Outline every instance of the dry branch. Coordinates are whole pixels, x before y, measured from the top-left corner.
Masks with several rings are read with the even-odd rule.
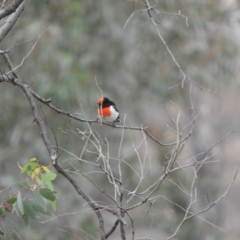
[[[95,202],[90,198],[86,192],[81,189],[81,188],[73,178],[62,168],[58,165],[56,152],[53,145],[51,145],[51,144],[48,137],[45,125],[40,116],[33,96],[29,86],[25,83],[19,78],[15,78],[19,76],[13,71],[12,64],[6,52],[2,53],[4,59],[9,68],[9,69],[15,77],[14,78],[10,78],[7,76],[2,75],[2,79],[0,81],[6,80],[6,82],[10,82],[20,87],[25,94],[31,107],[33,115],[37,124],[38,124],[40,133],[44,143],[48,151],[49,155],[56,170],[66,178],[67,178],[79,195],[81,195],[86,201],[96,214],[98,218],[99,222],[100,232],[101,236],[101,240],[107,239],[105,238],[104,223],[103,218],[99,208]]]
[[[17,8],[18,8],[23,1],[24,0],[15,0],[14,2],[2,10],[0,12],[0,19],[1,19],[15,12]]]
[[[24,11],[25,7],[29,1],[30,0],[23,0],[21,4],[17,7],[16,11],[9,16],[3,25],[0,29],[0,43],[9,32],[12,28],[20,16],[23,11]],[[19,2],[21,1],[16,1]]]

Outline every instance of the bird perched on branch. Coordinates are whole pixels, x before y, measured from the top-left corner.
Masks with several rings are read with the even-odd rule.
[[[101,97],[100,99],[99,97],[97,104],[98,102],[98,116],[102,121],[110,123],[115,123],[120,122],[120,115],[115,103],[109,99],[105,97]]]

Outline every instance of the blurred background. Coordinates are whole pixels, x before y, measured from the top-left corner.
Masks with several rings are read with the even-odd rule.
[[[146,8],[142,1],[49,0],[51,1],[31,1],[12,30],[0,45],[2,50],[9,49],[12,61],[22,79],[44,98],[51,98],[53,104],[66,111],[88,119],[97,119],[97,100],[102,93],[116,103],[123,119],[128,126],[148,126],[149,132],[164,144],[176,141],[171,118],[176,119],[180,113],[179,125],[185,135],[189,133],[191,125],[184,129],[192,120],[193,108],[198,115],[192,135],[185,146],[181,159],[191,162],[198,159],[199,154],[204,153],[231,131],[240,129],[239,65],[240,21],[240,3],[236,0],[190,1],[186,0],[150,1],[150,4],[162,13],[153,15],[159,23],[159,29],[168,46],[185,74],[195,82],[198,86],[185,80],[182,87],[183,77],[158,35],[157,31],[146,12],[135,13],[124,29],[125,24],[132,12]],[[24,165],[33,157],[37,157],[42,164],[49,165],[49,159],[27,101],[23,93],[16,87],[6,83],[0,86],[0,189],[26,178],[20,173],[17,163]],[[14,224],[21,229],[22,239],[93,239],[98,237],[98,225],[96,217],[88,208],[82,198],[78,196],[72,187],[61,175],[54,181],[57,194],[57,205],[56,218],[42,216],[26,227],[21,219],[14,219]],[[239,239],[240,233],[239,225],[240,197],[239,190],[240,182],[238,177],[227,196],[213,208],[200,216],[216,226],[195,217],[185,222],[179,231],[177,239],[192,240]],[[208,205],[208,198],[212,203],[224,193],[232,180],[239,159],[240,149],[239,133],[233,133],[209,152],[212,162],[204,165],[199,172],[196,184],[198,200],[193,209],[198,210]],[[185,213],[177,206],[159,198],[150,208],[149,204],[135,209],[131,213],[135,220],[135,238],[144,236],[153,239],[165,239],[172,235]],[[90,164],[82,165],[73,155],[80,156],[84,147],[84,143],[77,134],[77,129],[84,131],[88,128],[87,124],[75,121],[59,114],[39,103],[38,107],[48,126],[48,132],[53,142],[55,133],[59,145],[63,150],[59,161],[73,164],[75,170],[93,171]],[[134,169],[138,169],[139,160],[131,145],[140,146],[139,153],[152,167],[143,189],[160,175],[168,154],[172,147],[161,147],[150,139],[143,143],[143,133],[125,129],[121,153]],[[171,182],[179,182],[189,190],[193,177],[192,170],[182,170],[171,174],[157,193],[186,208],[190,198]],[[122,131],[92,123],[92,129],[111,144],[110,152],[111,158],[117,158]],[[95,200],[108,203],[108,199],[80,174],[74,174],[75,178]],[[124,189],[134,190],[139,180],[125,164],[122,169],[124,176]],[[91,179],[101,186],[109,186],[106,177],[101,174],[90,175]],[[116,219],[111,216],[105,215],[106,219],[105,223],[107,230]],[[91,154],[84,152],[83,158],[89,161],[97,161]],[[183,15],[188,17],[188,27],[186,23],[186,18],[163,13],[172,13],[177,14],[180,10]],[[120,239],[118,228],[109,239]],[[7,67],[0,57],[1,69],[7,73]],[[131,235],[130,220],[127,232],[127,240]],[[112,164],[112,170],[117,172],[117,165]]]

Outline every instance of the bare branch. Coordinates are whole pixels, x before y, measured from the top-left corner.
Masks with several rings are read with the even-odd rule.
[[[9,32],[12,28],[20,16],[21,14],[24,10],[26,5],[28,4],[29,0],[23,0],[21,4],[22,5],[19,5],[15,12],[10,15],[7,19],[4,24],[0,29],[0,43],[4,38]]]
[[[175,237],[177,234],[179,230],[183,224],[186,220],[188,216],[191,206],[195,203],[195,201],[197,200],[193,199],[193,191],[196,179],[196,175],[194,175],[193,180],[191,186],[191,190],[189,204],[186,210],[185,209],[185,213],[184,216],[182,220],[179,224],[172,236],[171,236],[167,239],[169,240]]]
[[[120,222],[120,230],[121,238],[122,240],[126,240],[126,236],[123,222]],[[124,217],[125,209],[124,211],[122,207],[123,193],[121,193],[120,200],[120,205],[121,209],[120,207],[121,215],[123,217]]]
[[[19,86],[25,94],[28,100],[32,110],[34,118],[37,123],[39,127],[42,138],[45,145],[49,153],[49,155],[56,170],[66,178],[67,178],[79,195],[81,195],[95,212],[99,220],[99,224],[101,236],[101,240],[104,240],[105,238],[104,223],[103,218],[96,203],[85,193],[71,176],[70,174],[69,174],[58,165],[56,152],[54,148],[51,144],[48,138],[46,129],[45,125],[43,121],[39,115],[36,103],[35,104],[34,98],[31,91],[29,86],[20,79],[15,77],[12,81],[15,85]],[[4,53],[3,56],[6,62],[9,67],[9,69],[16,77],[17,75],[12,68],[12,65],[7,53]]]
[[[39,115],[36,103],[35,104],[34,98],[31,92],[30,87],[19,78],[15,78],[19,76],[13,71],[13,75],[16,76],[12,81],[14,84],[19,86],[25,94],[28,100],[31,107],[33,113],[34,119],[37,123],[40,129],[40,132],[44,143],[48,151],[50,157],[53,163],[54,164],[57,158],[56,152],[54,148],[51,144],[48,138],[47,133],[44,122],[43,121]],[[12,71],[12,64],[6,52],[5,54],[3,54],[4,59],[6,62],[10,70]]]
[[[10,72],[6,73],[9,74],[13,71],[15,71],[20,67],[22,66],[25,61],[29,56],[32,52],[36,46],[38,42],[42,35],[41,33],[37,38],[31,49],[27,54],[27,55],[23,57],[21,62],[18,66],[14,67]]]
[[[97,216],[99,220],[99,224],[101,236],[101,240],[105,239],[104,223],[102,215],[99,210],[100,210],[98,206],[90,197],[86,192],[82,190],[82,189],[77,183],[71,176],[71,175],[66,172],[56,161],[54,165],[54,166],[57,171],[61,174],[67,179],[68,179],[71,184],[75,189],[78,194],[82,196],[85,201],[86,199],[86,201],[94,211]]]
[[[189,219],[204,212],[205,212],[220,202],[229,192],[232,186],[235,181],[239,171],[240,171],[237,164],[237,166],[235,170],[234,175],[231,182],[226,190],[216,201],[212,203],[208,206],[201,210],[188,216],[186,219]]]
[[[15,0],[14,2],[7,7],[0,11],[0,19],[1,19],[15,12],[19,6],[23,1],[24,0]]]
[[[49,98],[50,99],[45,99],[43,98],[34,91],[31,89],[33,96],[38,100],[44,104],[51,108],[55,111],[60,114],[62,114],[76,120],[81,122],[92,123],[99,123],[99,121],[98,119],[94,120],[90,120],[84,119],[75,115],[58,108],[51,103],[52,100]],[[114,125],[102,122],[101,123],[101,124],[115,128],[120,129],[124,129],[142,131],[151,139],[158,144],[162,146],[171,146],[176,145],[176,142],[170,143],[163,143],[158,140],[152,135],[148,132],[146,127],[140,127],[128,126],[122,125],[124,126],[118,125]],[[187,139],[191,134],[191,133],[186,137]],[[186,139],[182,140],[185,141],[185,140]]]
[[[116,229],[119,223],[119,219],[117,219],[117,220],[114,224],[113,226],[107,234],[106,232],[105,238],[107,239]]]
[[[180,209],[185,212],[186,210],[186,209],[177,203],[172,201],[166,197],[164,196],[159,196],[155,198],[154,199],[155,201],[156,199],[156,198],[160,198],[165,200],[170,203],[176,206]],[[218,229],[223,232],[226,232],[223,229],[216,225],[211,222],[210,222],[199,215],[194,215],[198,218],[210,225]],[[189,214],[193,214],[193,212],[189,211]],[[153,199],[149,199],[152,201]]]
[[[207,211],[217,204],[227,195],[233,184],[234,183],[238,173],[240,169],[238,168],[238,164],[235,170],[234,175],[231,182],[226,190],[215,202],[211,203],[210,202],[207,194],[207,198],[209,205],[203,209],[195,213],[193,213],[190,211],[190,207],[196,202],[196,197],[194,200],[193,198],[193,194],[194,186],[196,178],[196,175],[194,175],[194,176],[191,187],[190,201],[188,206],[186,210],[185,209],[185,214],[182,220],[176,229],[173,235],[168,238],[168,240],[173,239],[177,234],[179,230],[185,221],[202,213]]]

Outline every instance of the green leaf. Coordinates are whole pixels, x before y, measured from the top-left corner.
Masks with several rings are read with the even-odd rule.
[[[12,198],[8,200],[7,201],[8,204],[14,204],[17,200],[17,198],[15,197],[13,198]]]
[[[41,179],[42,177],[42,181],[46,184],[44,185],[47,185],[49,189],[53,191],[54,189],[53,185],[51,181],[55,179],[57,175],[54,173],[44,173],[46,174],[42,174]]]
[[[1,207],[0,209],[0,215],[4,214],[3,213],[3,211]]]
[[[35,219],[35,215],[33,210],[31,202],[28,200],[23,200],[23,206],[25,215],[26,214],[31,218],[34,220]]]
[[[25,223],[25,225],[28,225],[29,221],[29,216],[30,215],[26,214],[26,211],[22,216],[23,219]]]
[[[30,171],[34,169],[38,166],[38,163],[34,162],[31,162],[27,164],[22,168],[21,173],[23,173],[27,171]]]
[[[43,174],[42,178],[42,182],[46,185],[47,185],[47,186],[52,192],[54,189],[54,188],[52,184],[52,182],[47,179],[46,180]]]
[[[50,203],[54,211],[56,211],[56,200],[54,201],[50,201]]]
[[[55,173],[49,172],[51,173],[47,173],[43,174],[45,180],[46,179],[47,179],[51,181],[55,179],[57,175]]]
[[[43,197],[51,201],[54,201],[56,198],[54,194],[54,192],[47,188],[41,188],[39,191],[39,192],[41,195]]]
[[[22,203],[22,199],[20,191],[18,191],[17,198],[17,205],[19,210],[22,215],[24,214],[23,204]]]
[[[34,210],[45,215],[50,216],[51,216],[51,213],[47,211],[44,210],[38,203],[34,202],[32,202],[32,206]]]
[[[51,181],[46,181],[45,183],[52,192],[54,189],[54,188]]]
[[[45,203],[42,197],[39,192],[32,192],[30,200],[32,200],[30,201],[40,206],[43,206],[41,207],[45,210],[43,211],[46,211]]]

